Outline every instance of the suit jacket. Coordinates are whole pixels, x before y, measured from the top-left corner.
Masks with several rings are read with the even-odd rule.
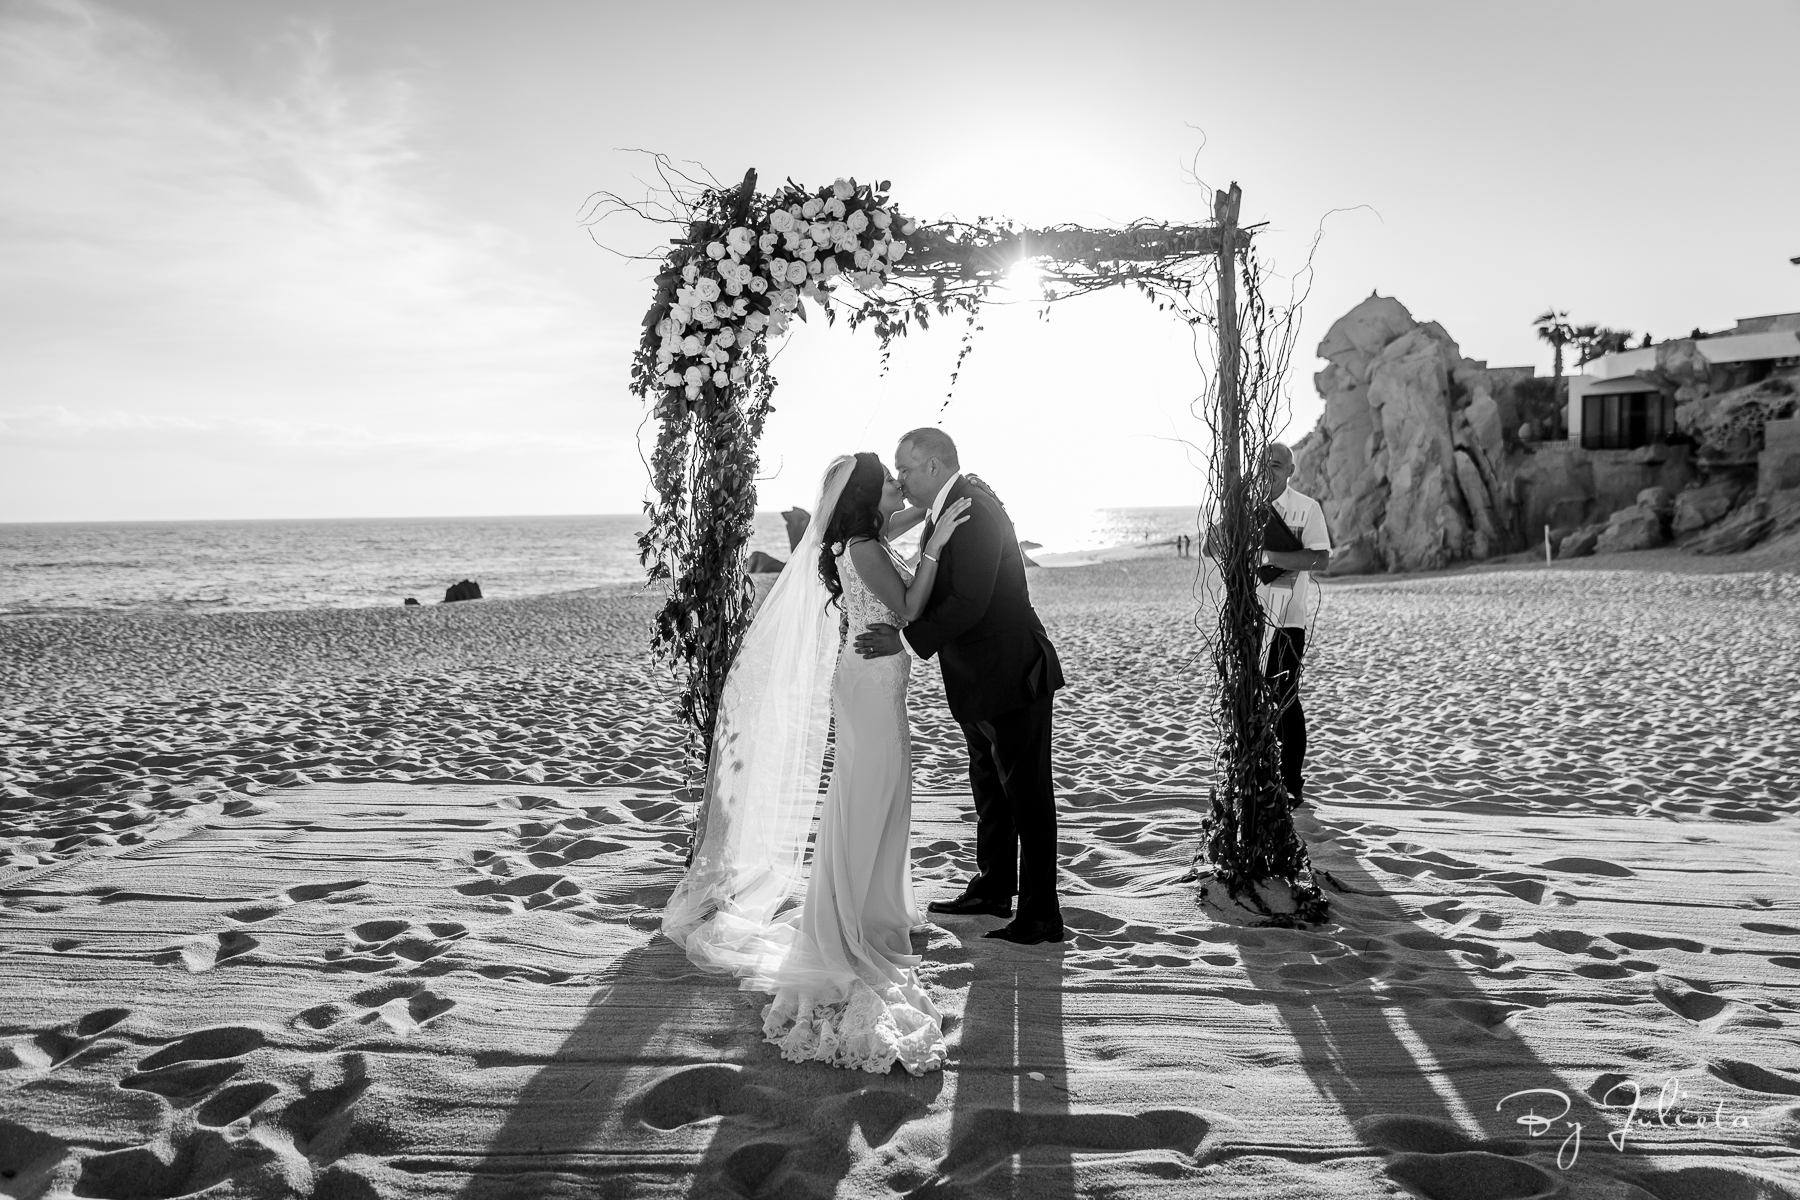
[[[945,498],[945,505],[966,495],[972,501],[967,522],[958,527],[940,555],[932,591],[920,616],[902,631],[907,643],[924,659],[938,656],[952,716],[964,723],[982,721],[1032,703],[1064,685],[1059,658],[1030,602],[1022,554],[1009,516],[990,490],[964,475]]]

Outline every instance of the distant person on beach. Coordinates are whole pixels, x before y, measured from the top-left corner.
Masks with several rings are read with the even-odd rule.
[[[926,518],[924,507],[908,509],[894,477],[871,452],[837,458],[825,475],[815,513],[749,629],[729,672],[720,705],[694,857],[664,912],[662,929],[697,965],[738,974],[745,988],[774,996],[763,1012],[763,1035],[789,1059],[885,1073],[897,1062],[914,1075],[941,1068],[946,1053],[940,1014],[919,980],[910,934],[920,919],[911,882],[911,755],[906,692],[911,662],[906,656],[867,658],[848,646],[847,630],[877,624],[891,629],[920,619],[951,561],[946,548],[971,536],[958,528],[974,519],[972,499],[958,496],[933,509],[916,572],[893,550],[888,538]],[[835,752],[823,805],[816,796],[829,731],[835,728]],[[815,810],[819,823],[809,872],[804,861]],[[804,880],[804,901],[798,909],[780,910]]]
[[[1064,927],[1057,892],[1058,855],[1051,757],[1052,694],[1064,684],[1058,655],[1030,601],[1022,554],[1009,516],[990,488],[962,470],[954,441],[942,430],[927,426],[904,435],[895,453],[896,470],[907,499],[931,512],[926,530],[958,503],[969,502],[969,523],[947,549],[923,612],[900,633],[889,623],[872,624],[855,638],[856,650],[871,658],[899,655],[905,648],[925,659],[939,657],[947,701],[965,736],[976,817],[976,872],[957,897],[928,904],[933,914],[1011,917],[1010,923],[985,935],[1025,945],[1064,941]]]
[[[1311,575],[1328,567],[1332,544],[1319,501],[1288,486],[1296,467],[1291,449],[1283,443],[1270,443],[1263,461],[1263,480],[1270,498],[1258,575],[1258,596],[1270,632],[1264,676],[1274,684],[1280,706],[1276,732],[1281,745],[1281,776],[1293,808],[1305,803],[1303,767],[1307,748],[1307,730],[1300,695],[1300,680],[1308,633],[1319,606],[1319,591]],[[1214,530],[1210,531],[1204,551],[1217,558]]]

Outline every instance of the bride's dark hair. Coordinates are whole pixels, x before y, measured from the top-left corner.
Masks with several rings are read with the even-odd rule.
[[[877,455],[870,452],[860,452],[854,455],[856,462],[823,531],[819,559],[819,573],[835,603],[841,598],[843,590],[834,547],[856,538],[879,538],[884,523],[880,506],[886,474]]]

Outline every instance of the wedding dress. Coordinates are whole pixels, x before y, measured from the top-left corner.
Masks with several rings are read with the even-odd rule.
[[[875,623],[904,624],[869,589],[840,550],[841,612],[818,579],[818,529],[832,510],[853,460],[839,460],[828,473],[815,518],[751,628],[725,685],[695,860],[664,911],[663,929],[698,965],[737,974],[743,988],[773,995],[763,1011],[764,1035],[786,1058],[883,1073],[897,1062],[914,1075],[941,1068],[945,1054],[940,1015],[918,978],[910,931],[920,923],[910,878],[911,760],[905,698],[911,659],[904,654],[864,660],[852,647],[853,632]],[[835,724],[835,754],[822,808],[817,793],[828,720]],[[805,841],[815,810],[820,814],[809,872],[803,868]],[[804,898],[798,907],[781,910],[804,876]],[[904,579],[910,573],[889,550]]]

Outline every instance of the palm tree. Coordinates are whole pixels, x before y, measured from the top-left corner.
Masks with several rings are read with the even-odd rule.
[[[1560,397],[1564,363],[1563,354],[1564,346],[1575,340],[1577,331],[1568,324],[1566,311],[1549,309],[1533,320],[1539,338],[1552,344],[1554,354],[1553,377],[1556,394]]]
[[[1577,366],[1583,366],[1601,356],[1622,351],[1628,348],[1632,332],[1628,330],[1619,330],[1592,325],[1584,325],[1572,329],[1569,341],[1578,349]]]

